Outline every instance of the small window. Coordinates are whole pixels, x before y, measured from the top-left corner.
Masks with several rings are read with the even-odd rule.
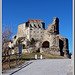
[[[16,39],[16,36],[14,36],[14,39]]]
[[[35,24],[34,23],[34,27],[37,28]]]
[[[31,27],[32,27],[31,23],[30,26]]]
[[[38,23],[38,27],[41,28],[39,25]]]
[[[10,42],[13,43],[13,41]]]
[[[25,45],[23,43],[23,49],[25,49]]]

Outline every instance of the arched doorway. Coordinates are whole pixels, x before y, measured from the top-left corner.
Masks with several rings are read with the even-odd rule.
[[[23,44],[23,49],[25,49],[25,44]]]
[[[49,48],[49,42],[48,41],[44,41],[42,45],[42,48]]]

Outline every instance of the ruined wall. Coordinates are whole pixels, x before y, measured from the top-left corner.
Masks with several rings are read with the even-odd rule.
[[[59,19],[56,17],[54,17],[53,20],[53,22],[47,26],[47,29],[49,33],[54,34],[59,34]]]
[[[18,37],[25,37],[25,23],[18,25],[18,29],[17,34]]]
[[[44,52],[45,53],[49,53],[59,55],[63,55],[63,53],[65,57],[69,52],[68,47],[68,39],[67,39],[64,37],[60,35],[59,34],[59,19],[56,17],[54,17],[53,20],[53,22],[47,26],[47,29],[45,29],[45,22],[44,24],[42,20],[31,19],[27,19],[29,20],[25,23],[18,25],[18,29],[17,34],[18,35],[14,35],[13,38],[14,43],[16,43],[16,40],[20,37],[25,37],[25,39],[22,43],[26,45],[27,47],[28,45],[28,41],[29,41],[33,38],[37,41],[35,45],[37,50],[39,48],[40,48],[40,52],[43,53]],[[49,47],[48,48],[44,48],[43,45],[43,44],[45,41],[49,42]],[[30,53],[34,51],[30,48],[29,49],[25,50],[27,49],[23,50],[23,52],[29,52]],[[16,38],[14,37],[16,36]]]

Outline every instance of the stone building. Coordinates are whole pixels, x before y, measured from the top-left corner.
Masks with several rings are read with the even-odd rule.
[[[18,25],[18,29],[17,34],[13,36],[13,43],[10,43],[9,46],[13,47],[16,43],[19,38],[24,38],[22,40],[22,44],[26,45],[25,46],[25,50],[24,48],[23,52],[31,52],[29,53],[33,52],[33,48],[34,50],[38,50],[39,48],[39,52],[42,53],[49,53],[57,55],[66,56],[67,58],[69,53],[68,46],[68,39],[64,37],[59,34],[59,19],[56,17],[54,17],[53,20],[53,22],[47,26],[47,29],[45,29],[45,24],[42,20],[32,19],[28,19],[28,21],[22,24]],[[30,42],[33,37],[35,41],[35,46],[34,47],[30,47],[29,44],[29,40]]]

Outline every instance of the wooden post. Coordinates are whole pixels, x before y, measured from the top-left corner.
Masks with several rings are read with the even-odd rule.
[[[9,64],[9,70],[10,68],[10,55],[8,56]]]
[[[21,64],[22,62],[22,53],[21,55]]]
[[[16,66],[17,64],[17,53],[16,55]]]
[[[18,54],[18,60],[19,62],[19,57],[20,57]]]

